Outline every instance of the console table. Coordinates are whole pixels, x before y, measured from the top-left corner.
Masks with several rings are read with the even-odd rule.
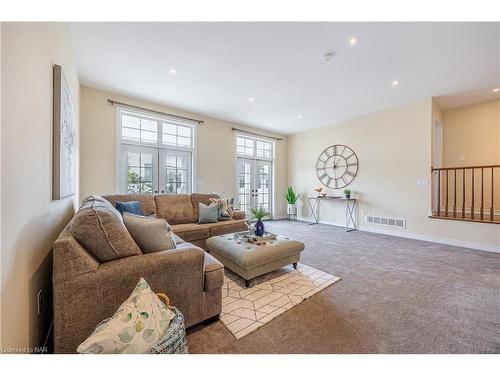
[[[320,201],[331,200],[343,201],[345,202],[346,232],[357,230],[356,215],[357,199],[353,198],[349,198],[330,196],[326,196],[324,197],[309,197],[308,202],[315,222],[309,224],[312,225],[319,223],[319,211]]]

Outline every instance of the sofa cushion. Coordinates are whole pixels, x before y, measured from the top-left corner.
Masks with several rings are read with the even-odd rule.
[[[190,196],[194,213],[195,220],[192,221],[194,222],[198,221],[199,217],[199,204],[200,202],[208,206],[211,202],[210,198],[218,198],[217,195],[213,194],[208,194],[194,193],[190,195]]]
[[[210,224],[209,231],[209,237],[215,236],[247,230],[248,228],[246,224],[244,218],[239,220],[232,220],[226,221]]]
[[[118,309],[111,318],[101,322],[87,339],[77,347],[77,352],[90,354],[145,353],[163,337],[175,315],[156,295],[142,277],[130,296]]]
[[[176,234],[185,241],[201,240],[209,237],[209,226],[212,224],[185,223],[187,224],[180,224],[172,225],[172,229],[174,232]]]
[[[233,211],[232,215],[233,219],[238,220],[245,219],[246,217],[246,213],[243,211],[235,210],[237,211]]]
[[[135,215],[125,212],[123,215],[123,220],[126,227],[133,238],[140,248],[143,253],[159,252],[176,248],[176,243],[174,235],[169,224],[162,218],[157,218]]]
[[[202,224],[203,223],[217,223],[218,219],[219,205],[218,203],[212,203],[208,205],[203,204],[205,203],[199,202],[199,216],[198,223]]]
[[[109,195],[101,197],[109,201],[114,207],[117,201],[123,202],[138,201],[140,202],[142,210],[144,215],[148,216],[156,214],[156,206],[154,198],[152,195],[142,195],[137,194],[133,195]]]
[[[104,262],[134,255],[140,255],[141,251],[125,227],[122,217],[118,211],[108,202],[103,200],[87,198],[84,203],[75,215],[71,225],[70,232],[73,237],[96,258],[101,262]]]
[[[198,221],[192,205],[190,195],[156,195],[154,197],[157,209],[157,216],[165,219],[171,225],[175,224],[192,223]]]
[[[132,201],[126,202],[116,201],[115,206],[116,209],[123,215],[125,212],[130,213],[136,215],[144,215],[141,205],[139,201]]]
[[[205,252],[204,263],[204,291],[210,291],[215,290],[222,287],[224,279],[224,266],[216,259],[209,254]]]

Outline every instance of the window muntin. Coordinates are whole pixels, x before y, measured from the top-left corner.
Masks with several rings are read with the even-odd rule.
[[[165,194],[185,194],[189,193],[188,189],[190,160],[186,156],[182,155],[167,155],[165,158]]]
[[[162,142],[164,145],[182,148],[192,148],[193,137],[192,136],[193,131],[192,127],[182,125],[163,122],[162,125]]]
[[[133,194],[188,194],[192,192],[194,181],[194,167],[195,136],[196,124],[185,121],[149,115],[149,113],[119,108],[117,114],[118,130],[119,134],[117,147],[121,148],[117,181],[119,181],[119,189],[122,193]]]
[[[127,151],[127,194],[153,194],[153,155],[150,153],[146,153],[135,151]]]
[[[168,120],[153,117],[137,112],[133,112],[125,110],[119,110],[119,116],[121,135],[121,142],[128,143],[150,145],[155,144],[161,147],[180,149],[194,149],[194,126],[178,122],[174,119]]]
[[[236,154],[239,156],[250,157],[254,157],[264,159],[274,159],[274,142],[270,141],[266,141],[261,139],[248,137],[240,135],[237,135],[236,144]]]

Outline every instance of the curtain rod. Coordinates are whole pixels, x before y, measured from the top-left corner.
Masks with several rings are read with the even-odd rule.
[[[281,138],[270,136],[260,134],[253,132],[240,129],[234,127],[230,128],[234,131],[237,131],[245,133],[267,138],[274,139],[280,141],[284,140]]]
[[[187,117],[171,114],[156,110],[154,110],[134,105],[108,99],[107,98],[107,102],[111,105],[120,105],[128,107],[147,111],[163,115],[165,115],[180,119],[192,121],[196,122],[199,124],[203,124],[204,122],[203,120],[199,120]]]

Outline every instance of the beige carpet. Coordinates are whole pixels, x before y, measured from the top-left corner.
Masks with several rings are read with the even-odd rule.
[[[245,283],[242,278],[226,269],[223,290],[222,312],[219,319],[237,340],[249,334],[306,299],[322,290],[328,286],[340,280],[340,278],[308,266],[299,263],[297,271],[291,265],[253,279],[249,288],[245,288]]]

